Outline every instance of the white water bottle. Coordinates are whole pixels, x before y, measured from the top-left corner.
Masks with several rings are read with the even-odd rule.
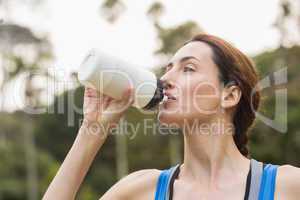
[[[130,84],[135,89],[134,100],[133,106],[134,106],[140,109],[149,110],[155,109],[160,102],[166,98],[163,93],[163,85],[153,72],[131,64],[107,54],[104,53],[96,49],[92,49],[87,55],[81,64],[78,71],[78,78],[81,84],[86,86],[91,87],[107,95],[116,99],[121,99],[123,93]]]

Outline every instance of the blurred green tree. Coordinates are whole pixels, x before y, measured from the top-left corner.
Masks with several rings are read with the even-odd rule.
[[[0,26],[0,52],[2,79],[1,88],[1,111],[6,111],[5,102],[6,97],[10,95],[10,91],[5,91],[5,88],[16,83],[16,80],[23,74],[28,74],[24,80],[24,92],[25,106],[23,110],[34,109],[41,105],[40,97],[41,89],[36,87],[36,86],[33,82],[36,75],[42,76],[46,79],[52,76],[46,71],[38,71],[41,67],[47,63],[49,63],[52,57],[50,44],[46,38],[40,38],[34,35],[29,28],[20,26],[15,24],[10,24],[6,23]],[[38,181],[37,158],[33,132],[34,126],[33,120],[31,115],[25,115],[19,115],[18,119],[22,119],[23,127],[23,131],[21,131],[24,135],[22,142],[24,142],[25,158],[26,158],[25,162],[27,183],[26,181],[28,199],[32,199],[34,200],[38,198]],[[18,145],[17,141],[14,145]],[[14,147],[12,142],[12,144],[12,150]],[[21,147],[17,146],[18,150]],[[14,194],[7,194],[12,196]]]

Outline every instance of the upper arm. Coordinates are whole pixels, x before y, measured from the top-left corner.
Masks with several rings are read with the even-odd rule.
[[[154,196],[156,185],[157,180],[160,173],[160,171],[155,169],[147,169],[145,170],[140,170],[132,173],[126,176],[120,180],[107,191],[100,199],[101,200],[109,200],[113,199],[116,200],[120,199],[124,200],[129,199],[154,199]]]
[[[300,195],[300,168],[295,167],[290,165],[283,165],[278,168],[278,175],[277,179],[276,186],[278,189],[278,198],[276,199],[285,199],[290,200],[288,199],[294,200],[299,199]]]

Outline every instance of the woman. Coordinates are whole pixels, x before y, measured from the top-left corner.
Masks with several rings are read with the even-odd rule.
[[[141,170],[128,175],[119,181],[103,195],[102,200],[113,199],[207,199],[249,199],[249,190],[260,199],[270,200],[275,199],[299,199],[300,193],[300,169],[289,165],[280,166],[268,164],[264,166],[261,178],[257,178],[256,191],[249,187],[249,177],[256,178],[249,175],[252,169],[253,160],[248,159],[247,140],[247,133],[255,118],[255,112],[259,108],[260,96],[259,91],[255,90],[259,79],[253,64],[244,54],[227,42],[215,36],[205,34],[201,34],[196,36],[179,49],[167,65],[165,72],[161,79],[164,83],[166,96],[169,96],[169,100],[160,105],[158,119],[161,123],[178,125],[182,130],[184,141],[184,160],[182,164],[162,171],[155,169]],[[94,157],[105,141],[107,134],[117,123],[126,110],[133,102],[133,90],[129,89],[124,95],[124,100],[117,101],[90,88],[86,88],[84,99],[84,122],[72,147],[57,174],[45,194],[43,199],[74,199],[79,187],[89,168]]]

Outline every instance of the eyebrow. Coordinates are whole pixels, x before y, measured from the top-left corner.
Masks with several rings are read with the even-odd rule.
[[[200,60],[193,56],[188,56],[181,58],[179,61],[179,63],[182,63],[188,60],[193,59],[198,60],[196,61],[200,62]],[[169,63],[165,66],[172,66],[173,64],[173,62],[167,62]]]

